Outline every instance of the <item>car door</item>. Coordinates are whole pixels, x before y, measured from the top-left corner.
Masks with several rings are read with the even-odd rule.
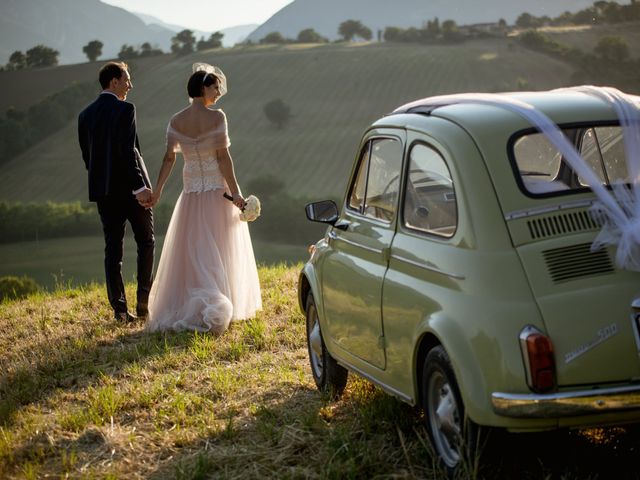
[[[335,345],[367,363],[381,369],[385,369],[385,358],[381,309],[382,287],[389,260],[389,250],[395,231],[399,189],[405,134],[403,130],[389,129],[379,129],[369,133],[365,138],[343,207],[341,217],[328,234],[331,250],[325,261],[322,280],[324,309],[328,336]]]

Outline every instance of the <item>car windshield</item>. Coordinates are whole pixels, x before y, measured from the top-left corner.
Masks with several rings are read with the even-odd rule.
[[[560,153],[547,139],[543,134],[537,132],[524,135],[518,138],[513,145],[513,155],[522,184],[527,193],[536,195],[551,194],[583,189],[588,186],[582,177],[575,173]],[[607,186],[616,183],[629,181],[625,157],[622,130],[619,126],[588,126],[577,128],[562,128],[563,132],[576,148],[582,157],[592,169],[603,185]]]

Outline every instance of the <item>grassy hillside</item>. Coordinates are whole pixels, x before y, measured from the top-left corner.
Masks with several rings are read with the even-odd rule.
[[[618,36],[624,39],[629,46],[629,51],[631,58],[640,58],[640,22],[625,23],[612,25],[588,26],[562,27],[551,27],[540,29],[546,34],[555,40],[559,42],[587,52],[592,52],[601,38],[608,36]]]
[[[344,397],[333,402],[318,394],[308,366],[304,318],[298,309],[295,289],[298,267],[260,269],[264,308],[255,319],[234,324],[221,336],[187,333],[146,334],[141,324],[121,325],[111,319],[103,286],[93,285],[80,290],[62,290],[0,305],[0,479],[68,478],[89,479],[303,479],[443,479],[430,456],[421,412],[390,397],[366,381],[351,375]],[[513,435],[493,431],[483,448],[477,477],[472,470],[462,478],[519,479],[561,478],[567,480],[591,478],[636,478],[640,432],[630,427]],[[134,285],[127,285],[128,295],[134,296]]]
[[[101,91],[97,78],[97,72],[105,61],[91,62],[29,70],[0,72],[0,89],[3,93],[0,97],[0,112],[4,113],[10,106],[22,111],[45,98],[62,90],[74,82],[82,83],[89,82],[95,84],[96,92]],[[172,55],[163,55],[159,56],[137,59],[130,63],[134,74],[139,70],[151,71],[160,64],[164,64],[171,59]]]
[[[220,103],[229,118],[233,154],[241,185],[267,174],[274,174],[284,179],[291,193],[315,198],[341,194],[363,129],[374,120],[404,102],[430,95],[465,91],[502,91],[516,88],[519,79],[525,80],[532,89],[545,89],[569,84],[573,68],[547,56],[522,49],[507,39],[489,39],[450,46],[397,45],[388,44],[263,47],[205,52],[182,58],[163,57],[165,63],[148,68],[137,68],[133,76],[134,87],[130,99],[137,104],[142,149],[151,174],[155,179],[163,153],[165,127],[172,114],[187,105],[185,86],[193,62],[201,60],[219,65],[227,74],[230,90]],[[17,200],[73,200],[86,198],[86,176],[76,141],[75,123],[35,146],[1,169],[0,199]],[[291,107],[294,116],[289,126],[279,130],[269,124],[263,113],[264,103],[279,97]],[[180,172],[177,168],[168,184],[168,202],[175,198],[181,187]]]

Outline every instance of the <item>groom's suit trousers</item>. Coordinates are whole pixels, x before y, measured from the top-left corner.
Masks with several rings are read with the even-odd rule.
[[[137,246],[137,304],[146,308],[152,283],[152,276],[154,256],[153,210],[142,208],[133,195],[124,196],[106,197],[97,202],[98,209],[102,223],[105,241],[105,257],[104,261],[108,298],[113,310],[118,313],[127,311],[127,303],[122,275],[122,268],[124,237],[127,220],[131,225]]]

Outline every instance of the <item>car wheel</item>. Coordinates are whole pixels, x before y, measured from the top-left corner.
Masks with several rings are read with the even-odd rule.
[[[344,390],[347,381],[348,371],[337,363],[331,356],[327,350],[321,333],[317,309],[312,294],[308,294],[306,309],[306,320],[307,342],[312,374],[315,382],[319,390],[333,398],[338,398]]]
[[[464,408],[448,355],[442,346],[437,346],[430,351],[425,359],[422,380],[422,405],[425,415],[426,428],[435,453],[441,466],[449,476],[453,476],[457,470],[465,466],[471,466],[475,461],[477,441],[478,426],[470,420],[465,418]]]

